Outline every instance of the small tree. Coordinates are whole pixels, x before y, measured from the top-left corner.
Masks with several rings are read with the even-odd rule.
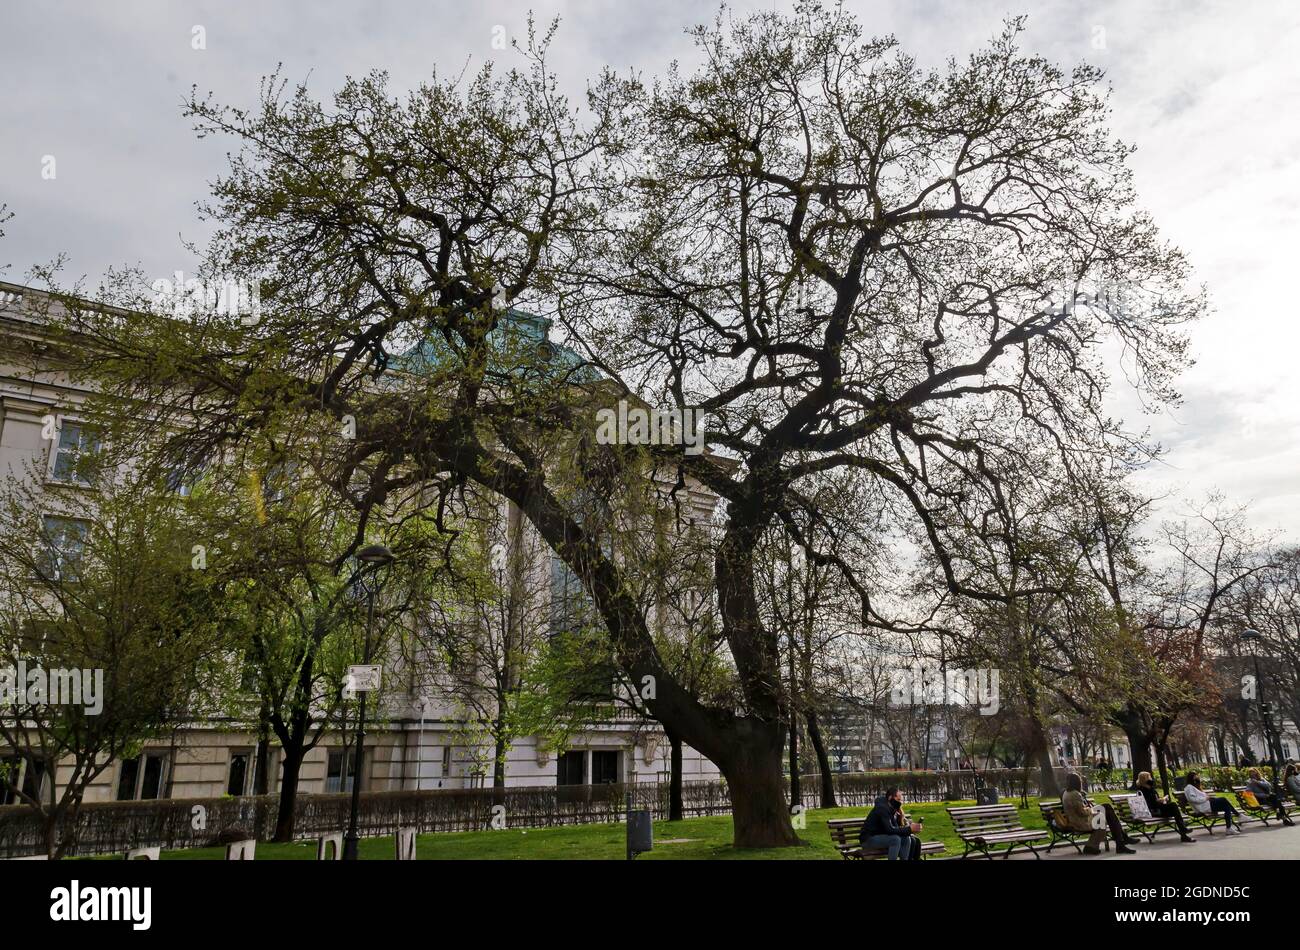
[[[469,521],[461,576],[463,580],[448,600],[437,605],[433,614],[416,623],[415,635],[424,663],[419,664],[420,674],[429,681],[429,688],[450,699],[465,713],[466,727],[486,736],[491,748],[492,788],[501,789],[506,785],[508,751],[520,735],[516,705],[528,669],[547,645],[550,633],[549,571],[545,570],[549,549],[526,530],[518,509],[508,504],[504,512],[482,498],[468,509],[477,515]]]
[[[112,470],[95,474],[93,487],[45,487],[39,478],[10,481],[0,498],[0,668],[24,665],[45,675],[83,676],[81,702],[53,704],[53,697],[0,693],[0,737],[33,776],[44,770],[45,782],[19,783],[13,769],[0,771],[0,784],[38,816],[48,857],[61,858],[75,848],[78,815],[87,790],[113,761],[137,754],[144,740],[163,737],[207,701],[225,645],[225,610],[219,585],[192,564],[194,520],[183,501],[159,485]]]
[[[366,656],[386,665],[385,686],[370,709],[372,720],[382,717],[382,699],[410,668],[416,621],[447,596],[449,577],[458,567],[455,537],[395,496],[386,506],[365,500],[347,507],[321,482],[312,458],[328,438],[327,432],[286,433],[265,452],[241,453],[210,462],[194,496],[205,516],[197,528],[208,551],[206,569],[222,582],[234,622],[232,634],[239,657],[240,677],[226,682],[225,700],[229,715],[256,722],[260,734],[273,734],[282,749],[282,771],[274,841],[292,841],[301,769],[306,756],[331,731],[347,732],[355,714],[343,691],[348,667]],[[379,579],[354,556],[372,538],[382,538],[396,558]],[[369,616],[368,588],[375,588],[375,616]]]

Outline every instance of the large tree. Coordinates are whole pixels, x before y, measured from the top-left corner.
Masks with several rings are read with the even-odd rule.
[[[188,110],[203,133],[235,136],[240,147],[209,208],[220,224],[205,274],[261,280],[261,315],[250,321],[218,314],[181,325],[75,306],[66,324],[116,392],[147,398],[160,422],[201,410],[209,441],[239,441],[270,422],[354,419],[356,439],[330,442],[332,483],[356,501],[419,485],[434,509],[470,481],[512,501],[586,586],[604,624],[611,656],[631,682],[656,679],[650,714],[717,764],[731,786],[737,847],[794,845],[780,768],[786,708],[777,635],[761,623],[753,553],[766,530],[783,529],[815,565],[836,567],[855,591],[865,624],[897,624],[846,555],[854,525],[820,512],[804,490],[810,479],[836,471],[859,483],[895,526],[934,553],[949,591],[1002,600],[972,585],[954,540],[979,524],[998,530],[1002,480],[1022,474],[1009,432],[1030,429],[1062,455],[1112,452],[1120,436],[1105,414],[1105,343],[1123,344],[1127,370],[1153,400],[1165,399],[1183,346],[1176,329],[1201,306],[1182,291],[1186,265],[1135,207],[1126,147],[1108,136],[1100,72],[1084,66],[1068,73],[1017,48],[1018,22],[969,60],[923,71],[889,39],[867,39],[849,15],[807,4],[789,16],[762,14],[695,30],[702,66],[692,77],[671,70],[654,87],[604,74],[590,89],[588,115],[577,116],[545,67],[545,37],[529,45],[530,69],[497,78],[489,68],[469,83],[436,79],[398,99],[378,74],[347,83],[327,105],[273,78],[254,110],[227,109],[196,99]],[[709,452],[654,444],[654,456],[725,500],[712,571],[721,631],[738,678],[740,701],[720,707],[701,700],[665,666],[627,577],[640,569],[611,555],[591,513],[644,457],[596,439],[592,409],[622,391],[665,409],[699,411]],[[554,315],[580,361],[554,349],[513,306]],[[1095,292],[1123,281],[1124,296]]]

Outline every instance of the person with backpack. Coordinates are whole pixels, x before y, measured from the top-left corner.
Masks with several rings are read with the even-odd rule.
[[[1296,823],[1288,816],[1283,798],[1268,781],[1264,780],[1261,771],[1257,768],[1251,768],[1248,772],[1249,777],[1246,787],[1254,796],[1262,807],[1275,809],[1276,815],[1285,825],[1292,826]]]
[[[1104,811],[1105,821],[1111,836],[1116,843],[1117,854],[1136,854],[1135,850],[1129,846],[1133,842],[1126,833],[1113,807],[1108,803],[1101,806],[1090,805],[1084,796],[1082,778],[1077,772],[1070,772],[1066,777],[1066,790],[1062,797],[1062,813],[1065,826],[1068,830],[1079,832],[1091,832],[1090,837],[1084,848],[1085,853],[1095,855],[1100,853],[1100,846],[1106,837],[1108,831],[1093,827],[1093,816],[1098,806]]]

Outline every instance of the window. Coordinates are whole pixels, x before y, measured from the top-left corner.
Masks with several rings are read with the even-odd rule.
[[[619,752],[615,750],[592,750],[591,755],[591,784],[614,784],[618,783],[619,761]]]
[[[94,430],[77,422],[62,420],[59,426],[58,436],[51,459],[50,477],[56,481],[86,485],[91,484],[88,461],[101,447],[100,438]]]
[[[163,774],[164,758],[160,755],[146,755],[144,759],[144,768],[142,773],[139,797],[142,800],[151,800],[161,797]]]
[[[121,760],[117,788],[117,801],[137,800],[151,800],[161,798],[164,793],[167,758],[166,753],[148,753],[137,757]]]
[[[250,769],[250,754],[245,752],[231,754],[228,772],[228,779],[226,791],[228,795],[238,797],[246,794]]]
[[[16,789],[21,789],[24,794],[40,800],[44,791],[45,764],[40,758],[33,761],[17,755],[12,755],[0,760],[0,801],[0,805],[16,804],[21,802]]]
[[[453,752],[453,747],[449,746],[442,747],[441,777],[450,777],[452,772]]]
[[[574,750],[561,753],[557,760],[557,785],[580,785],[585,784],[585,766],[586,752],[582,750]]]
[[[325,789],[325,793],[351,792],[356,776],[356,761],[354,752],[349,750],[346,754],[348,767],[346,778],[343,773],[344,749],[329,750],[328,756]]]
[[[139,758],[132,758],[122,760],[119,769],[117,796],[118,801],[134,800],[137,786],[139,769]]]
[[[275,795],[279,789],[281,766],[281,749],[273,746],[268,751],[266,773],[266,793]]]
[[[269,467],[262,479],[262,494],[263,502],[268,505],[277,505],[285,502],[292,497],[292,489],[297,483],[299,479],[299,465],[294,460],[274,464]]]
[[[44,651],[47,640],[51,640],[57,636],[57,627],[49,621],[30,618],[26,618],[21,623],[18,641],[19,652],[31,656],[40,656]]]
[[[597,611],[593,600],[579,577],[558,554],[551,554],[550,611],[551,636],[584,629],[597,623]],[[608,502],[587,489],[576,493],[571,503],[574,518],[584,529],[597,535],[601,533],[601,526],[610,524],[612,520]],[[604,540],[599,547],[607,557],[612,556],[612,545]]]
[[[591,623],[594,616],[594,605],[582,582],[564,560],[553,553],[551,557],[550,623],[552,636],[579,630]]]
[[[90,524],[83,520],[68,517],[47,515],[42,519],[42,539],[45,549],[42,553],[43,570],[51,578],[57,580],[75,580],[89,534]]]
[[[194,465],[181,463],[169,468],[165,480],[166,489],[184,498],[190,496],[193,489],[205,472],[206,466],[202,464]]]

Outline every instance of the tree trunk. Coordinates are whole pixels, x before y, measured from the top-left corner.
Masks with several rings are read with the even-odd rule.
[[[754,720],[738,720],[737,735],[718,764],[727,781],[732,801],[735,848],[762,848],[794,846],[801,843],[792,826],[782,775],[781,762],[783,731],[778,723],[764,723]]]
[[[253,794],[260,796],[268,794],[269,788],[269,741],[270,727],[268,710],[264,701],[259,715],[258,738],[255,752],[254,779]]]
[[[831,766],[816,714],[810,711],[806,716],[809,738],[814,750],[817,760],[821,779],[820,808],[838,808],[836,799]]]
[[[1133,777],[1135,781],[1138,773],[1145,771],[1150,772],[1154,771],[1151,749],[1150,736],[1144,730],[1138,729],[1131,731],[1126,728],[1125,733],[1129,743]]]
[[[1129,744],[1132,763],[1132,775],[1135,787],[1137,773],[1154,771],[1150,747],[1153,735],[1146,716],[1142,712],[1141,708],[1130,702],[1127,706],[1112,713],[1108,718],[1124,732]]]
[[[1048,744],[1044,740],[1039,743],[1037,755],[1040,777],[1040,792],[1042,796],[1055,798],[1060,796],[1060,789],[1057,782]]]
[[[54,859],[63,859],[73,850],[76,840],[83,791],[75,791],[62,807],[54,809],[52,815],[57,839],[54,850],[50,857]],[[61,835],[57,831],[61,825]]]
[[[289,843],[293,841],[295,826],[296,799],[302,763],[305,755],[300,745],[295,746],[285,745],[283,752],[283,776],[279,796],[276,830],[273,841],[279,843]]]
[[[1160,741],[1155,744],[1156,759],[1161,786],[1165,795],[1170,795],[1170,785],[1168,773],[1166,746],[1165,742]]]
[[[269,739],[263,734],[258,740],[255,751],[254,782],[252,791],[255,796],[262,796],[268,794],[269,784],[269,778],[267,773],[269,769]]]
[[[495,725],[497,731],[494,750],[493,773],[493,802],[497,805],[505,805],[506,769],[506,760],[507,750],[504,735],[505,728],[503,720],[498,719]]]
[[[1046,731],[1036,717],[1030,716],[1029,721],[1031,729],[1030,740],[1032,748],[1030,758],[1025,765],[1031,761],[1037,764],[1040,774],[1040,794],[1045,797],[1059,797],[1060,791],[1056,778]]]
[[[791,710],[789,719],[788,740],[790,779],[790,804],[792,808],[802,803],[800,770],[799,765],[799,752],[797,715]]]
[[[670,749],[670,771],[668,821],[683,821],[684,811],[682,781],[682,740],[673,732],[665,730],[669,741]]]

